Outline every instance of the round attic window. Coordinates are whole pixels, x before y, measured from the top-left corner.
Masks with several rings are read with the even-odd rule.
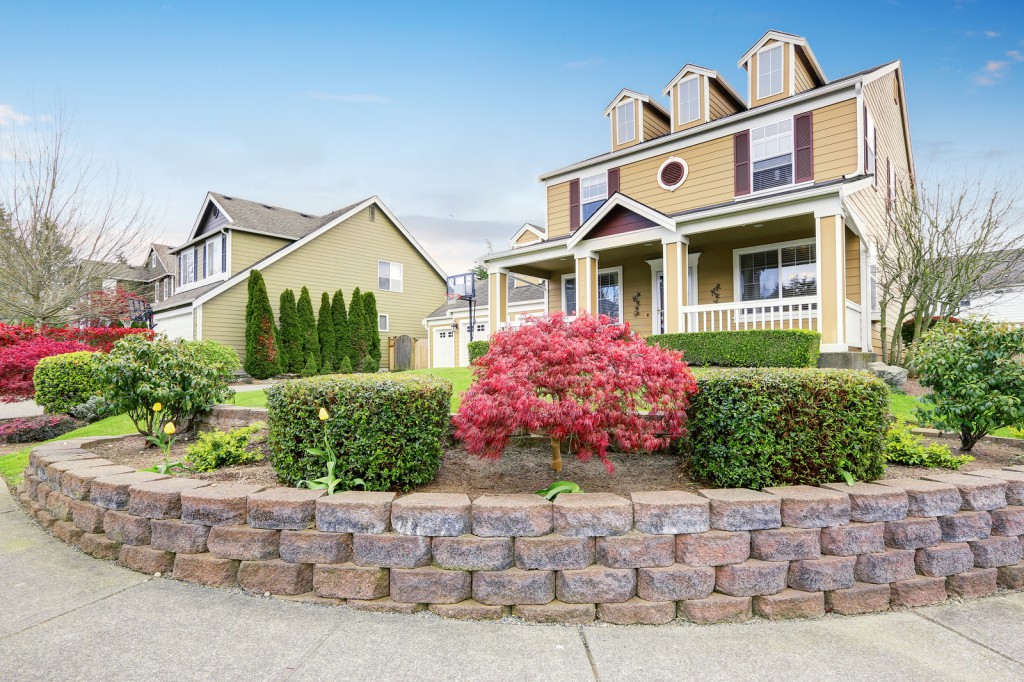
[[[670,157],[663,162],[659,169],[658,174],[658,181],[660,186],[664,189],[670,191],[674,191],[684,183],[688,174],[688,167],[685,161],[677,157]]]

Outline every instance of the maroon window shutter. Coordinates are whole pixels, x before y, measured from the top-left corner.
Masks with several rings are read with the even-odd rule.
[[[734,135],[734,192],[735,196],[742,196],[750,193],[750,157],[749,130],[745,130]]]
[[[620,168],[613,168],[608,170],[607,175],[607,193],[610,198],[615,193],[620,191]]]
[[[813,181],[813,145],[812,122],[812,112],[806,112],[795,117],[794,121],[795,181],[799,182]]]
[[[570,192],[570,229],[575,231],[580,225],[581,214],[580,207],[580,182],[578,179],[571,181],[569,190]]]

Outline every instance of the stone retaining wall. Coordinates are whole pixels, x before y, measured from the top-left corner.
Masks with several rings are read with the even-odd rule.
[[[19,500],[55,536],[98,558],[116,560],[130,569],[205,584],[386,612],[412,612],[425,608],[445,617],[488,619],[514,614],[531,622],[667,623],[678,617],[696,623],[737,622],[757,616],[772,619],[872,612],[937,603],[952,597],[980,597],[1003,589],[1024,590],[1024,467],[869,483],[739,490],[637,492],[628,499],[607,493],[563,494],[553,504],[536,495],[488,495],[473,501],[461,494],[350,492],[329,496],[317,491],[204,481],[131,471],[81,450],[82,440],[48,444],[33,450]]]

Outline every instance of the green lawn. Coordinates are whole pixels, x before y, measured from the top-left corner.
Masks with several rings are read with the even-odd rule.
[[[896,393],[890,393],[889,400],[891,413],[896,417],[901,418],[913,424],[918,424],[918,419],[916,413],[916,408],[923,404],[920,398],[904,394]],[[1005,437],[1021,437],[1016,433],[1009,428],[1004,427],[995,431],[989,435]]]
[[[247,407],[266,407],[266,394],[264,389],[254,391],[236,392],[233,401],[234,405]]]
[[[137,432],[135,427],[127,415],[117,415],[93,423],[70,432],[52,440],[56,441],[80,437],[125,435]],[[29,453],[31,446],[0,457],[0,475],[12,486],[19,484],[22,479],[24,469],[28,466]]]

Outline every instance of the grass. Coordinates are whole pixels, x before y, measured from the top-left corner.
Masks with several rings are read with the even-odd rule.
[[[411,374],[432,375],[449,380],[453,386],[453,392],[451,402],[451,412],[457,411],[461,402],[461,394],[469,388],[471,381],[471,372],[470,368],[461,367],[463,368],[442,368],[411,370],[407,371]]]
[[[246,407],[257,407],[261,408],[266,407],[266,394],[264,389],[242,392],[236,392],[233,401],[234,405]]]
[[[131,434],[136,432],[135,426],[127,415],[118,415],[104,419],[74,430],[46,442],[65,440],[73,438],[95,436],[111,436]],[[29,452],[33,446],[31,445],[9,454],[0,456],[0,475],[12,486],[16,486],[21,482],[24,470],[28,465]]]
[[[917,425],[920,423],[916,413],[916,408],[924,404],[921,398],[899,393],[890,393],[889,399],[890,409],[893,416],[903,419],[908,422]],[[1020,434],[1007,427],[1002,427],[989,435],[1004,437],[1021,438]]]

